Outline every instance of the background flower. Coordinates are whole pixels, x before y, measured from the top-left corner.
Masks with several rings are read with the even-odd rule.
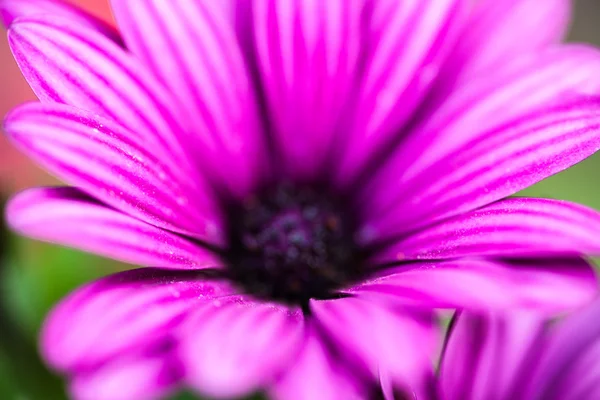
[[[453,321],[440,366],[439,381],[439,400],[596,400],[600,395],[600,299],[556,323],[529,313],[493,314],[460,313]]]

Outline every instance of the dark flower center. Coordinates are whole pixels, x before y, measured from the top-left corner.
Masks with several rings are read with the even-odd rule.
[[[354,242],[355,225],[353,216],[341,200],[319,186],[296,186],[281,184],[261,191],[254,197],[231,208],[229,213],[229,248],[225,255],[229,277],[248,293],[261,298],[295,304],[306,305],[311,298],[328,298],[336,296],[336,291],[359,277],[362,264],[362,258]]]

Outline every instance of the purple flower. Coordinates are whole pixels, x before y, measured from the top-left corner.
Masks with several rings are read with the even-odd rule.
[[[569,0],[436,0],[282,0],[112,1],[120,33],[66,4],[48,0],[0,0],[0,12],[9,27],[9,43],[20,68],[42,102],[18,107],[5,120],[5,130],[17,146],[72,187],[36,189],[18,195],[8,204],[7,219],[15,230],[31,237],[71,246],[149,268],[127,271],[88,285],[62,302],[51,314],[42,335],[42,351],[49,364],[70,377],[72,394],[85,400],[158,397],[182,382],[210,396],[232,397],[263,389],[276,399],[350,399],[370,397],[381,378],[394,387],[420,393],[438,343],[432,308],[483,310],[529,309],[546,315],[561,312],[588,301],[597,289],[592,267],[579,256],[600,253],[600,214],[564,201],[507,197],[586,158],[600,148],[600,99],[592,97],[600,88],[600,52],[585,45],[556,45],[566,28]]]
[[[455,319],[449,335],[441,365],[438,399],[449,400],[594,400],[600,398],[600,301],[596,300],[593,304],[557,324],[551,325],[547,321],[529,313],[514,313],[507,315],[492,313],[477,314],[463,313]]]

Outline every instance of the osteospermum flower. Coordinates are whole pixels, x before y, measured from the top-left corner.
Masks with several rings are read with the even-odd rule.
[[[80,399],[158,397],[182,382],[209,396],[234,397],[261,390],[283,399],[347,399],[375,397],[380,378],[393,388],[419,394],[436,349],[436,327],[428,310],[435,308],[498,309],[526,308],[543,314],[563,311],[587,301],[596,289],[593,270],[579,255],[600,252],[600,214],[562,200],[505,198],[589,156],[600,148],[600,99],[592,97],[600,88],[600,53],[587,45],[556,45],[565,30],[569,2],[565,0],[463,0],[280,0],[112,1],[120,32],[65,4],[48,0],[0,0],[14,57],[41,102],[20,107],[7,116],[4,129],[18,147],[71,186],[30,190],[11,200],[6,215],[12,227],[23,234],[145,266],[92,283],[63,301],[50,316],[42,335],[42,351],[48,363],[71,378],[71,392]]]
[[[507,315],[493,313],[479,314],[465,313],[456,318],[449,336],[441,366],[437,399],[484,400],[594,400],[600,398],[600,356],[600,300],[594,303],[557,324],[552,325],[535,315],[518,313]]]

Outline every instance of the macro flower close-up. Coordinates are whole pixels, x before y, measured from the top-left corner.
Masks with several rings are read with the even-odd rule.
[[[273,399],[428,398],[441,338],[438,310],[526,312],[550,319],[592,301],[598,289],[594,269],[585,257],[600,255],[600,213],[586,206],[548,198],[512,197],[518,192],[587,158],[600,149],[600,51],[589,44],[561,44],[571,15],[569,0],[111,0],[116,27],[60,0],[0,0],[0,11],[14,58],[39,101],[18,106],[4,118],[4,130],[14,145],[67,186],[28,189],[12,198],[6,206],[6,223],[19,234],[97,254],[138,266],[82,286],[55,307],[42,328],[40,350],[48,365],[69,379],[69,394],[78,399],[159,399],[183,387],[210,398],[239,398],[260,392]]]

